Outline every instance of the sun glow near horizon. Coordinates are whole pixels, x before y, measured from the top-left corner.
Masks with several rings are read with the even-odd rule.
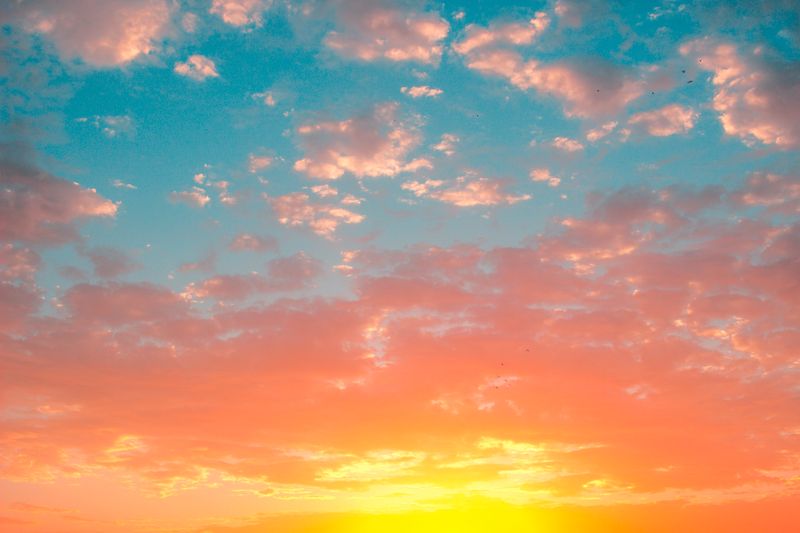
[[[531,3],[395,0],[22,0],[0,3],[0,531],[12,533],[233,533],[441,531],[579,533],[790,533],[800,521],[800,419],[798,405],[800,322],[800,17],[792,2],[543,0]]]

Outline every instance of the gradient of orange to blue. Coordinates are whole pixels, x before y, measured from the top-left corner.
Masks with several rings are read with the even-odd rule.
[[[1,0],[0,5],[0,531],[11,533],[499,532],[718,533],[799,531],[800,517],[800,11],[796,0],[684,1],[537,0],[532,2],[382,0]]]

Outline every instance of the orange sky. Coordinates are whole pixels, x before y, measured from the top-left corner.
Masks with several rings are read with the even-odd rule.
[[[783,533],[800,530],[800,21],[793,2],[636,2],[545,0],[535,3],[393,0],[21,0],[0,4],[0,533],[187,533],[460,531]]]

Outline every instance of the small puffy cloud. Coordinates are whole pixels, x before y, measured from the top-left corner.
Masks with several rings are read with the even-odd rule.
[[[713,109],[717,112],[725,133],[740,138],[746,143],[759,142],[788,149],[800,147],[800,106],[796,105],[800,98],[800,79],[797,75],[797,69],[789,65],[766,61],[757,54],[743,55],[738,52],[736,45],[716,42],[707,38],[685,43],[680,49],[681,55],[696,58],[698,67],[713,73],[712,81],[714,88]]]
[[[263,23],[263,12],[270,7],[272,1],[266,0],[213,0],[209,12],[218,16],[227,24],[238,27],[250,25],[260,27]]]
[[[264,91],[262,92],[253,93],[251,96],[253,99],[261,101],[265,105],[269,107],[273,107],[276,105],[277,101],[272,91]]]
[[[78,122],[91,124],[102,132],[105,137],[114,138],[123,135],[130,137],[135,136],[135,125],[133,119],[127,115],[112,115],[100,116],[96,115],[92,117],[84,117],[77,119]]]
[[[443,153],[448,156],[451,156],[455,154],[455,148],[458,143],[461,139],[456,135],[447,133],[442,135],[439,143],[433,145],[433,149]]]
[[[271,165],[273,161],[272,157],[262,155],[250,154],[248,160],[248,168],[249,172],[254,173],[258,172],[265,169]]]
[[[596,128],[590,129],[586,134],[586,139],[590,142],[595,142],[600,139],[606,137],[610,133],[617,127],[618,123],[617,121],[610,121],[601,125]]]
[[[402,87],[401,92],[413,98],[428,97],[430,98],[439,96],[444,92],[440,89],[431,87],[424,85],[420,86]]]
[[[202,208],[210,202],[210,198],[204,189],[197,187],[192,187],[192,189],[185,191],[174,191],[170,193],[169,198],[172,203],[182,203],[194,207]]]
[[[437,64],[442,54],[442,41],[449,33],[449,24],[437,14],[427,12],[421,13],[409,12],[372,3],[348,1],[338,11],[342,29],[328,33],[324,41],[326,46],[342,56],[367,61],[383,59],[396,62],[411,61],[428,64]]]
[[[558,150],[571,153],[578,152],[584,150],[583,144],[576,140],[567,137],[559,136],[560,137],[555,137],[551,143],[552,147]]]
[[[335,188],[327,184],[321,184],[323,185],[312,186],[310,189],[318,196],[323,198],[338,195],[338,190]]]
[[[467,26],[465,37],[453,45],[453,49],[460,54],[465,55],[477,50],[499,44],[516,45],[529,45],[536,39],[548,28],[550,21],[549,16],[543,12],[539,12],[526,23],[520,23],[490,24],[487,28],[474,25]]]
[[[177,62],[174,67],[174,72],[197,81],[203,81],[210,77],[219,77],[215,63],[210,59],[202,55],[196,54],[190,56],[185,62]]]
[[[668,136],[687,132],[693,128],[698,115],[695,111],[690,108],[676,104],[671,104],[659,109],[638,113],[632,116],[628,121],[629,126],[638,126],[652,136]]]
[[[556,187],[560,184],[561,180],[560,178],[552,175],[549,169],[545,168],[535,168],[531,170],[529,175],[531,180],[537,182],[545,182],[552,187]]]
[[[0,14],[0,23],[18,24],[27,31],[43,35],[54,43],[61,57],[67,59],[78,59],[93,67],[114,67],[123,65],[139,58],[159,51],[163,40],[170,30],[170,8],[167,0],[108,0],[101,2],[89,0],[72,0],[68,2],[41,0],[34,0],[25,2],[11,2]]]
[[[376,106],[371,113],[342,121],[328,121],[303,125],[297,130],[305,149],[304,157],[295,162],[294,170],[319,179],[337,179],[347,172],[359,177],[391,176],[419,168],[422,160],[407,162],[406,158],[409,152],[420,143],[420,135],[415,125],[397,120],[397,104],[391,103]]]
[[[119,179],[114,179],[111,181],[111,185],[116,188],[121,189],[133,190],[137,190],[137,186]]]
[[[363,221],[365,217],[348,209],[335,204],[312,202],[307,194],[296,192],[285,195],[274,197],[268,197],[267,200],[280,223],[289,226],[306,226],[319,235],[330,238],[340,224],[357,224]]]
[[[513,195],[506,191],[509,184],[507,180],[493,179],[482,177],[462,176],[448,184],[442,180],[410,181],[401,185],[402,189],[412,192],[415,196],[429,198],[460,207],[489,206],[504,204],[513,204],[530,199],[531,195]]]
[[[2,188],[0,188],[0,240],[46,243],[60,243],[75,239],[77,235],[74,224],[80,220],[98,217],[114,217],[117,212],[117,205],[99,195],[95,190],[82,187],[76,183],[63,180],[36,169],[9,163],[0,162],[0,175],[2,175]]]
[[[277,240],[271,236],[261,236],[248,233],[242,233],[235,236],[228,245],[228,249],[232,251],[241,251],[264,252],[276,250],[278,246]]]

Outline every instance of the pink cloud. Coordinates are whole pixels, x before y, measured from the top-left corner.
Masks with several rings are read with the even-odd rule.
[[[561,183],[561,179],[559,177],[553,176],[549,169],[545,168],[535,168],[531,170],[529,175],[532,181],[539,182],[546,182],[549,186],[553,187],[557,187]]]
[[[263,23],[263,12],[269,8],[271,3],[269,0],[213,0],[209,12],[218,16],[226,23],[230,25],[240,27],[250,25],[260,27]]]
[[[590,62],[568,61],[545,64],[534,59],[524,60],[520,54],[512,50],[489,48],[471,52],[465,56],[467,67],[483,74],[504,78],[514,86],[522,90],[532,89],[561,101],[566,115],[572,117],[588,118],[615,114],[644,93],[646,83],[620,67],[598,60]]]
[[[486,27],[482,27],[475,25],[469,25],[466,29],[464,38],[453,44],[453,49],[460,54],[465,55],[480,49],[500,44],[517,45],[515,46],[532,44],[549,26],[551,20],[545,12],[539,12],[526,23],[509,23],[501,24],[493,23]]]
[[[596,128],[590,129],[586,134],[586,139],[590,142],[595,142],[600,139],[605,137],[613,131],[617,127],[618,123],[617,121],[611,121],[604,123]]]
[[[376,106],[371,113],[342,121],[328,121],[303,125],[297,129],[305,149],[304,157],[294,162],[294,169],[316,179],[337,179],[347,172],[359,177],[392,176],[402,172],[410,172],[418,169],[424,160],[407,161],[408,153],[420,143],[421,137],[414,124],[397,119],[397,104],[392,103]]]
[[[432,146],[433,149],[443,153],[448,156],[452,156],[456,153],[455,149],[457,144],[460,142],[460,138],[454,134],[446,133],[441,136],[440,141],[436,144]]]
[[[4,164],[2,167],[4,186],[0,193],[0,239],[44,243],[61,243],[75,239],[77,235],[74,224],[84,219],[100,217],[105,218],[113,218],[117,212],[117,205],[101,196],[93,189],[86,189],[75,183],[60,179],[41,171],[12,164]]]
[[[11,22],[19,24],[28,31],[44,35],[54,43],[60,55],[66,59],[79,59],[93,67],[116,67],[157,52],[161,49],[162,42],[171,30],[170,19],[170,8],[165,0],[111,0],[99,3],[89,0],[75,0],[68,3],[50,0],[35,0],[10,6],[7,16]]]
[[[690,108],[676,104],[671,104],[655,110],[637,113],[630,117],[627,124],[640,127],[649,134],[655,136],[668,136],[677,134],[686,133],[694,127],[698,114]]]
[[[800,177],[794,176],[788,176],[762,172],[752,174],[747,180],[745,186],[734,195],[734,200],[743,205],[752,206],[764,206],[773,211],[789,214],[795,214],[800,213]]]
[[[274,160],[272,157],[262,155],[250,154],[248,160],[248,170],[252,173],[256,173],[267,168],[272,164]]]
[[[136,488],[165,496],[181,490],[230,492],[231,485],[261,491],[266,498],[293,488],[332,498],[331,506],[384,491],[413,505],[430,501],[430,490],[451,489],[443,497],[470,491],[505,501],[511,496],[554,505],[625,504],[625,516],[646,502],[680,502],[681,508],[728,502],[737,510],[748,501],[796,494],[796,457],[789,453],[797,436],[796,381],[798,228],[775,216],[737,221],[741,192],[760,185],[757,180],[727,194],[719,189],[626,189],[590,196],[585,213],[520,245],[490,248],[468,245],[441,247],[422,244],[398,250],[367,249],[347,255],[356,292],[344,298],[297,298],[192,312],[192,303],[164,287],[145,284],[76,285],[65,294],[66,315],[31,318],[30,310],[13,315],[17,334],[2,341],[10,348],[0,362],[5,397],[0,439],[6,480],[56,482],[87,474],[137,482]],[[306,258],[294,257],[272,262],[263,278],[301,287],[310,277]],[[403,487],[425,484],[418,500],[391,483],[398,480]],[[453,474],[443,484],[429,483],[444,470]],[[596,263],[592,273],[575,267],[580,260]],[[26,295],[17,311],[37,300]],[[718,525],[720,506],[708,511]],[[15,299],[4,293],[0,308]]]
[[[221,302],[228,302],[239,301],[258,294],[295,291],[310,287],[315,279],[322,273],[321,262],[302,253],[298,253],[290,257],[275,259],[267,263],[267,270],[265,274],[255,272],[242,275],[217,275],[199,282],[189,284],[183,292],[184,297],[194,299],[201,299],[211,298]]]
[[[450,24],[435,13],[423,13],[407,12],[369,2],[349,1],[344,3],[339,12],[341,30],[329,32],[324,41],[326,46],[342,56],[367,61],[382,59],[398,62],[410,61],[428,64],[437,64],[442,54],[442,41],[448,34]]]
[[[277,240],[271,236],[261,236],[248,233],[242,233],[235,236],[228,245],[228,249],[232,251],[243,251],[264,252],[277,250],[278,246]]]
[[[35,276],[41,264],[41,259],[38,253],[33,250],[26,248],[19,248],[10,243],[5,243],[0,246],[0,280],[5,281],[15,281],[17,280],[29,283],[33,282]]]
[[[78,321],[82,321],[115,325],[158,320],[185,315],[189,309],[186,303],[180,296],[163,287],[148,283],[125,283],[113,282],[105,285],[79,284],[71,287],[62,298],[66,307]]]
[[[214,61],[207,57],[197,54],[191,55],[185,62],[176,62],[173,70],[178,74],[188,77],[196,81],[203,81],[209,77],[213,78],[220,77]]]
[[[441,180],[411,181],[404,183],[401,187],[405,190],[411,191],[415,196],[429,198],[460,207],[489,206],[504,204],[510,205],[532,198],[528,194],[516,195],[506,192],[509,182],[505,180],[470,176],[461,176],[449,184]]]
[[[718,113],[720,121],[726,134],[738,137],[747,143],[755,141],[788,149],[800,147],[800,108],[794,104],[800,97],[800,83],[789,68],[767,61],[757,53],[742,55],[734,44],[720,43],[707,38],[683,44],[680,49],[682,55],[696,60],[699,68],[713,73],[712,81],[714,89],[713,108]]]
[[[82,254],[89,258],[93,266],[94,275],[101,278],[114,278],[135,271],[140,267],[139,263],[123,251],[112,247],[104,246],[100,246],[81,251]]]
[[[327,203],[313,202],[307,194],[296,192],[285,195],[266,198],[277,218],[280,223],[289,226],[306,226],[319,235],[331,237],[340,224],[357,224],[363,221],[365,217],[348,209],[335,204]]]
[[[571,153],[577,152],[585,150],[583,144],[576,140],[566,137],[555,137],[551,143],[552,147],[558,150]]]
[[[169,200],[174,203],[183,203],[190,206],[200,208],[205,207],[210,202],[210,198],[204,189],[197,187],[192,187],[192,190],[182,191],[174,191],[170,193]]]

